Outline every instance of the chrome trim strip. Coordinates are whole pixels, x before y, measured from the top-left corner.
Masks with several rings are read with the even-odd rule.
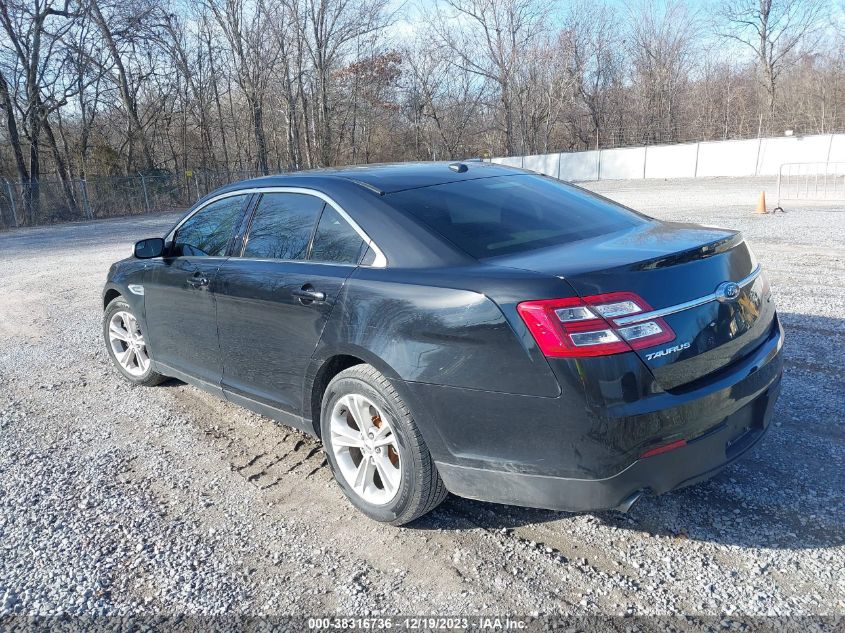
[[[386,258],[382,251],[375,243],[351,217],[348,213],[329,196],[317,190],[301,187],[270,186],[272,187],[253,187],[229,191],[218,195],[208,200],[180,221],[168,234],[166,240],[172,241],[173,236],[183,223],[210,204],[224,198],[240,195],[247,195],[267,193],[296,193],[318,197],[331,206],[341,215],[359,235],[362,239],[375,252],[375,259],[368,267],[379,268],[384,268],[388,265]],[[304,262],[309,260],[295,260]],[[273,260],[277,262],[286,260]]]
[[[741,287],[743,287],[752,283],[760,274],[762,270],[759,263],[752,272],[745,278],[736,283]]]
[[[713,292],[708,295],[669,307],[619,318],[611,319],[617,326],[624,326],[666,316],[706,304],[717,300],[717,293]],[[758,265],[751,274],[736,283],[742,288],[754,282],[761,272],[761,267]]]

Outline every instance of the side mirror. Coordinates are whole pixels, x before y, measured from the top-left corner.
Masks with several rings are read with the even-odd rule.
[[[148,259],[162,256],[164,249],[164,240],[161,238],[149,238],[136,242],[134,249],[134,257],[141,259]]]

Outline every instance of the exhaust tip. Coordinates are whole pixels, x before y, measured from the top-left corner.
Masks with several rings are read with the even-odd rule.
[[[645,495],[645,490],[638,490],[631,494],[614,509],[622,513],[627,513],[634,504],[641,498]]]

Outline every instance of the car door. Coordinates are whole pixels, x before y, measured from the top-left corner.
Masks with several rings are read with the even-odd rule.
[[[235,194],[213,200],[186,218],[168,237],[164,257],[152,263],[145,276],[145,310],[151,356],[156,362],[166,366],[163,372],[200,380],[208,386],[218,387],[222,376],[222,366],[218,341],[215,301],[210,289],[220,264],[225,261],[230,247],[240,225],[249,194]]]
[[[360,260],[368,243],[339,210],[317,195],[301,192],[276,191],[263,193],[256,205],[240,257],[233,257],[221,263],[213,287],[217,302],[218,327],[223,365],[223,389],[231,400],[245,398],[295,417],[288,422],[295,423],[302,410],[302,396],[305,371],[341,288]]]

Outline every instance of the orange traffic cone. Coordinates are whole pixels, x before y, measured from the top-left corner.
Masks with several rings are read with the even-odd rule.
[[[766,214],[767,212],[766,206],[765,191],[761,191],[758,200],[755,212],[757,214]]]

